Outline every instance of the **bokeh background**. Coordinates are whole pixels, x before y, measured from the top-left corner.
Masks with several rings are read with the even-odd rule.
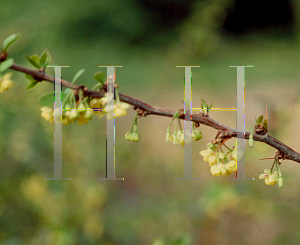
[[[277,150],[256,141],[252,150],[246,144],[245,161],[246,177],[254,180],[236,181],[228,180],[236,175],[212,177],[208,165],[199,154],[216,134],[215,130],[202,125],[203,140],[193,143],[193,175],[202,180],[186,181],[174,181],[183,176],[184,147],[165,142],[165,134],[171,118],[152,116],[139,119],[140,143],[127,142],[123,136],[129,131],[135,114],[131,108],[126,117],[116,119],[116,177],[125,178],[125,181],[98,181],[99,177],[105,177],[105,119],[95,118],[86,125],[63,126],[63,177],[73,179],[69,181],[44,181],[53,176],[53,138],[54,126],[41,118],[38,97],[54,89],[50,83],[44,82],[32,90],[26,91],[28,81],[23,74],[13,72],[14,87],[0,95],[0,244],[6,245],[27,244],[53,244],[57,245],[90,244],[116,245],[121,244],[179,245],[202,244],[299,244],[300,238],[300,164],[290,161],[284,161],[282,167],[284,182],[283,188],[265,185],[258,177],[266,168],[271,168],[272,160],[257,160],[264,157],[272,157]],[[0,2],[0,42],[13,33],[22,32],[22,38],[10,48],[9,54],[18,63],[30,67],[23,55],[41,54],[46,48],[52,54],[52,65],[71,65],[62,71],[63,79],[70,80],[79,69],[85,68],[87,72],[76,82],[91,87],[95,84],[92,77],[95,71],[100,71],[99,65],[124,65],[117,69],[117,81],[121,92],[154,105],[172,109],[181,108],[184,94],[184,70],[177,65],[201,65],[193,70],[193,107],[200,107],[201,97],[209,103],[215,101],[214,107],[236,107],[236,69],[227,67],[234,65],[254,65],[246,70],[246,130],[251,132],[255,123],[255,118],[263,114],[268,103],[269,133],[299,152],[300,111],[299,90],[300,66],[299,58],[300,2],[295,0],[264,1],[220,0],[127,0],[79,1],[12,0]],[[234,128],[236,117],[235,112],[210,112],[211,117]],[[55,74],[51,68],[46,73]]]

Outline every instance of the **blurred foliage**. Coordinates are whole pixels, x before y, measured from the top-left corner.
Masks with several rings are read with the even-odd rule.
[[[80,244],[100,244],[104,245],[125,244],[179,245],[198,244],[293,244],[300,239],[299,220],[299,174],[295,163],[285,161],[282,167],[284,182],[283,189],[269,187],[256,177],[266,168],[270,168],[271,162],[258,162],[259,158],[273,156],[275,150],[255,141],[253,150],[246,147],[246,178],[255,177],[255,181],[232,181],[225,177],[212,177],[199,154],[216,132],[202,125],[203,140],[193,145],[193,176],[202,177],[201,181],[174,181],[183,175],[183,148],[165,143],[165,133],[170,119],[151,116],[139,120],[140,143],[127,142],[123,136],[129,129],[135,114],[130,111],[127,117],[116,120],[116,177],[125,177],[125,181],[97,181],[105,175],[105,120],[94,120],[83,126],[74,125],[63,128],[63,176],[72,181],[44,181],[53,176],[53,126],[42,120],[37,98],[53,89],[54,85],[44,82],[32,90],[26,91],[27,82],[23,74],[13,73],[14,87],[0,95],[0,159],[1,163],[0,182],[0,244],[53,244],[57,245]],[[1,28],[0,41],[11,34],[21,32],[22,38],[10,48],[9,54],[18,63],[28,66],[24,57],[42,53],[46,47],[52,56],[51,64],[72,66],[62,70],[63,79],[71,80],[78,70],[85,67],[86,71],[76,83],[93,87],[93,72],[102,71],[97,65],[124,65],[117,69],[117,82],[120,86],[120,91],[154,105],[175,109],[182,107],[184,70],[175,65],[202,65],[193,70],[193,105],[199,107],[202,98],[208,101],[216,101],[214,107],[234,107],[236,92],[236,69],[228,69],[228,65],[255,65],[246,71],[246,130],[251,131],[255,123],[254,118],[262,114],[267,102],[270,109],[269,118],[269,132],[299,152],[298,139],[300,113],[299,90],[299,21],[300,5],[298,1],[260,1],[205,0],[201,1],[175,0],[148,0],[74,1],[13,0],[1,2],[0,15]],[[210,112],[213,118],[235,128],[235,114],[227,112]],[[53,69],[48,69],[49,74],[54,74]]]

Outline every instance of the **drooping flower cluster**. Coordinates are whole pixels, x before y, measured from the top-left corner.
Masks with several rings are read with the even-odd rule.
[[[235,171],[236,171],[236,161],[240,159],[242,156],[242,151],[238,150],[236,146],[231,149],[227,148],[226,152],[224,154],[218,147],[218,145],[216,145],[211,142],[207,144],[207,150],[201,150],[199,154],[203,156],[203,160],[209,163],[210,168],[210,172],[211,172],[213,176],[226,175],[228,175]]]
[[[115,117],[119,117],[127,115],[127,108],[129,108],[128,104],[122,102],[118,102],[115,106],[115,109],[109,110],[107,108],[107,94],[106,97],[100,98],[101,99],[94,98],[89,101],[87,100],[83,101],[79,104],[77,108],[71,108],[71,104],[66,104],[61,114],[61,123],[68,125],[77,121],[80,126],[84,123],[88,123],[92,118],[94,114],[98,114],[101,119],[107,112],[109,121]],[[55,115],[55,111],[50,107],[41,107],[41,115],[45,120],[51,123],[55,122],[54,121]],[[60,108],[55,109],[60,111]]]
[[[180,144],[184,146],[185,142],[184,141],[184,131],[182,130],[177,130],[179,131],[175,132],[172,134],[169,132],[166,133],[166,142],[173,142],[173,146],[174,145]]]
[[[265,169],[263,174],[261,174],[259,175],[259,179],[265,179],[265,184],[268,185],[275,185],[276,182],[280,188],[283,186],[283,180],[280,165],[282,160],[279,160],[278,155],[280,155],[280,153],[279,153],[275,156],[274,161],[274,162],[271,168],[272,169]],[[274,166],[276,170],[273,171],[273,170]]]
[[[114,118],[122,117],[127,115],[127,110],[130,106],[129,104],[122,102],[121,102],[117,99],[114,105],[114,106],[107,105],[107,102],[113,100],[113,96],[108,96],[108,94],[106,94],[105,97],[98,99],[95,98],[90,101],[90,104],[91,108],[99,108],[103,110],[99,111],[94,111],[95,114],[100,114],[99,117],[100,119],[105,113],[106,110],[107,114],[107,119],[110,120]]]
[[[130,131],[125,134],[125,139],[129,141],[136,142],[138,142],[140,139],[140,134],[138,132],[137,119],[138,113],[137,113],[134,120]]]
[[[173,145],[181,144],[183,146],[185,145],[185,141],[184,136],[185,133],[184,130],[178,130],[177,133],[175,131],[172,135],[167,129],[166,138],[166,142],[173,142]],[[191,135],[193,140],[197,141],[201,139],[202,137],[202,132],[198,130],[195,130]]]
[[[174,146],[175,145],[180,144],[183,146],[185,145],[185,131],[182,129],[179,118],[180,110],[174,114],[174,115],[170,124],[167,129],[166,136],[166,142],[172,142]],[[191,137],[193,140],[198,141],[201,139],[202,139],[202,132],[198,130],[195,129],[195,124],[193,121],[193,125]],[[177,125],[175,122],[174,131],[172,135],[171,132],[171,127],[175,119],[178,119],[178,123],[179,129],[177,132]]]
[[[81,124],[86,123],[93,118],[93,111],[78,108],[76,109],[63,110],[61,114],[61,123],[64,124],[69,125],[77,121],[79,125],[83,125]],[[41,110],[41,117],[42,117],[47,121],[51,123],[55,122],[54,121],[55,116],[55,112],[52,107],[42,107]],[[60,108],[56,108],[55,110],[60,110]]]
[[[278,182],[277,173],[277,171],[272,171],[271,173],[270,169],[265,169],[264,172],[264,174],[260,174],[259,177],[259,179],[265,179],[265,184],[268,185],[276,185],[274,184]]]
[[[2,93],[6,90],[7,90],[11,87],[13,86],[13,81],[10,79],[12,75],[12,73],[5,73],[7,74],[3,75],[3,77],[0,77],[0,93]],[[1,73],[0,75],[1,76]]]

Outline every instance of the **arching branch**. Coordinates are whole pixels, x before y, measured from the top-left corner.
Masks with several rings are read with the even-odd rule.
[[[262,135],[254,134],[253,136],[253,140],[263,142],[278,150],[284,154],[285,158],[296,162],[300,163],[300,154],[295,151],[280,141],[273,137],[267,134]],[[121,101],[125,102],[143,110],[147,112],[147,116],[151,114],[160,116],[171,117],[178,111],[176,110],[172,110],[150,105],[144,102],[121,93],[119,93],[119,97]],[[197,122],[216,129],[229,132],[231,137],[237,137],[237,132],[240,135],[244,135],[244,139],[249,139],[250,132],[241,132],[231,128],[216,121],[211,118],[200,113],[197,114],[193,113],[192,116],[192,121]],[[34,77],[35,79],[47,81],[53,83],[55,82],[55,78],[42,72],[29,69],[18,64],[14,64],[9,68],[23,73],[26,73]],[[91,97],[100,98],[105,96],[105,91],[99,91],[91,90],[87,89],[84,94]],[[73,85],[69,82],[65,80],[61,80],[64,87],[71,88],[77,90],[83,87],[78,85]],[[184,115],[181,115],[180,118],[184,120]]]

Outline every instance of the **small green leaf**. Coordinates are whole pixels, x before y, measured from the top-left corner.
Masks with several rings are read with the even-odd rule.
[[[67,88],[66,88],[64,92],[65,95],[68,95],[72,90],[73,89]]]
[[[209,108],[211,109],[215,101],[213,101]]]
[[[106,78],[106,73],[104,72],[95,72],[93,76],[95,80],[99,82],[103,85]]]
[[[31,64],[35,67],[39,69],[40,69],[41,65],[40,64],[40,59],[38,55],[33,55],[29,57],[26,55],[25,56],[25,57],[30,64]]]
[[[27,90],[29,90],[35,87],[39,82],[35,80],[31,80],[29,85],[27,86]]]
[[[204,100],[202,98],[201,101],[201,107],[204,108],[208,108],[208,106]]]
[[[13,58],[8,58],[10,59],[7,59],[4,61],[0,63],[0,73],[5,71],[9,68],[10,68],[14,61]]]
[[[268,123],[268,119],[265,119],[262,126],[263,126],[263,128],[267,129]]]
[[[98,82],[100,83],[95,84],[93,88],[91,89],[94,90],[98,90],[101,86],[102,88],[102,83]]]
[[[47,58],[45,63],[45,67],[49,65],[51,60],[51,56],[49,52],[47,52]]]
[[[8,37],[4,40],[2,45],[3,51],[5,51],[15,42],[19,39],[20,35],[19,33],[17,34],[13,34]]]
[[[47,49],[45,50],[44,51],[41,56],[40,61],[40,65],[41,67],[45,67],[47,59]]]
[[[78,71],[73,78],[72,83],[72,84],[76,84],[75,83],[78,79],[85,71],[85,69],[82,69]]]
[[[25,73],[25,77],[29,80],[34,80],[33,76],[30,75]]]
[[[257,120],[257,124],[259,124],[263,122],[263,115],[261,115]]]

